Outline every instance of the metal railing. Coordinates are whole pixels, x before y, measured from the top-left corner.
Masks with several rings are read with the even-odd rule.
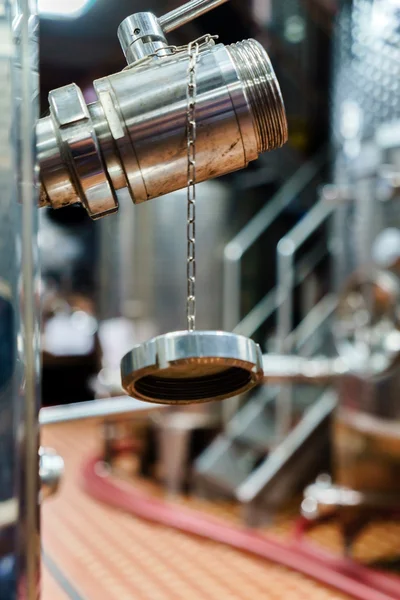
[[[337,305],[337,296],[334,294],[326,294],[314,307],[310,312],[296,328],[292,330],[288,338],[288,342],[295,353],[299,352],[310,343],[312,337],[316,335],[317,331],[322,329],[333,315]],[[235,415],[227,426],[226,431],[231,440],[240,436],[247,428],[259,406],[249,404],[236,415]],[[274,386],[265,393],[264,397],[260,400],[265,406],[273,400],[278,401],[279,386]]]
[[[276,350],[281,353],[289,353],[293,351],[292,339],[290,335],[294,326],[293,316],[294,306],[293,297],[296,281],[295,256],[298,251],[315,231],[324,224],[333,213],[337,205],[332,199],[332,194],[322,190],[321,198],[300,222],[287,234],[281,239],[277,247],[278,287],[277,332],[277,345]],[[283,386],[278,396],[276,417],[277,421],[277,438],[282,439],[289,433],[292,421],[292,391],[291,386]]]
[[[328,151],[319,151],[317,155],[298,169],[279,190],[272,198],[249,222],[225,247],[224,252],[223,298],[224,312],[223,326],[225,331],[232,331],[240,321],[241,285],[241,262],[244,255],[253,245],[268,229],[291,203],[296,200],[305,187],[316,177],[328,160]]]
[[[241,263],[243,258],[246,253],[275,222],[278,217],[289,207],[320,172],[327,162],[329,155],[328,150],[322,150],[302,166],[282,185],[278,191],[271,199],[224,248],[223,280],[223,304],[224,308],[223,321],[224,330],[251,336],[273,313],[278,307],[278,289],[272,289],[241,322],[241,278],[242,274]],[[223,420],[226,425],[238,410],[240,405],[240,397],[225,403],[223,407]]]
[[[279,300],[278,287],[274,287],[242,320],[234,329],[234,333],[248,337],[252,337],[257,331],[273,314],[279,308]],[[308,277],[312,274],[315,269],[328,254],[328,249],[325,243],[319,243],[300,261],[295,276],[295,286],[298,286],[305,282]]]
[[[129,417],[133,414],[146,413],[153,410],[158,410],[164,408],[162,405],[142,403],[142,401],[126,396],[116,397],[57,406],[45,407],[40,410],[39,419],[40,426],[89,419],[98,419],[102,420],[109,419],[117,419],[125,417]]]

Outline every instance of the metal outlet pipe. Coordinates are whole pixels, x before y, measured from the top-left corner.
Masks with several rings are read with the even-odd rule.
[[[185,187],[187,182],[187,151],[186,138],[188,53],[182,52],[164,57],[150,57],[121,72],[94,82],[99,101],[87,106],[79,89],[73,84],[50,93],[50,116],[40,120],[37,128],[38,148],[42,186],[41,203],[56,208],[81,201],[94,220],[117,210],[119,190],[127,189],[134,203],[140,203]],[[267,54],[259,42],[248,40],[230,46],[216,45],[211,41],[200,52],[197,74],[197,139],[196,170],[198,183],[245,167],[262,153],[282,146],[287,140],[287,122],[279,85]]]

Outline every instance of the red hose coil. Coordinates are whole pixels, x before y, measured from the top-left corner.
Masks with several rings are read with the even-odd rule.
[[[358,600],[400,600],[400,578],[371,570],[348,559],[334,556],[302,540],[298,530],[292,541],[285,543],[269,538],[254,531],[228,525],[215,517],[203,514],[188,508],[173,506],[164,501],[134,489],[127,491],[115,484],[105,471],[101,474],[98,466],[103,463],[98,457],[86,462],[83,469],[83,487],[88,494],[100,501],[144,519],[191,534],[219,542],[297,571]]]

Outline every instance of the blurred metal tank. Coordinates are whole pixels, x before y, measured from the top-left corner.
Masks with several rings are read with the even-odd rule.
[[[388,369],[388,356],[391,351],[398,355],[400,300],[398,293],[400,277],[396,255],[400,256],[400,203],[393,183],[400,169],[400,4],[392,0],[355,0],[342,2],[337,21],[333,105],[332,138],[335,151],[334,179],[339,191],[339,202],[335,217],[335,230],[331,241],[335,250],[336,289],[341,295],[339,307],[347,304],[352,313],[351,326],[339,311],[336,331],[350,326],[352,352],[364,355],[370,364],[380,360],[383,368],[372,369],[368,375],[350,374],[343,378],[339,387],[339,406],[334,427],[335,481],[339,484],[368,494],[374,495],[374,504],[383,506],[391,495],[396,494],[400,506],[400,402],[398,392],[400,373],[398,361],[392,362]],[[349,518],[343,517],[349,542],[367,517],[361,507],[346,510]],[[339,353],[345,347],[339,344]]]
[[[352,2],[342,1],[336,25],[334,72],[332,96],[332,140],[336,153],[335,180],[338,185],[348,188],[347,195],[351,200],[338,210],[337,223],[337,232],[344,243],[338,243],[337,275],[339,282],[359,266],[370,260],[374,240],[380,231],[391,224],[400,225],[400,210],[398,204],[380,202],[377,193],[377,178],[385,159],[377,139],[377,134],[382,125],[400,120],[400,4],[392,0],[356,0]]]
[[[334,142],[348,155],[355,139],[365,139],[373,135],[378,127],[385,122],[400,119],[400,4],[395,0],[341,0],[335,30],[335,44],[332,130]]]
[[[100,222],[101,236],[100,280],[101,284],[100,303],[104,317],[123,316],[130,319],[152,322],[155,334],[185,329],[186,277],[186,229],[187,209],[186,190],[181,190],[143,204],[136,210],[126,202],[121,202],[120,214]],[[224,245],[232,233],[231,215],[235,205],[232,201],[230,188],[222,182],[214,180],[198,184],[196,229],[198,265],[197,269],[198,327],[206,329],[222,329],[222,266]]]

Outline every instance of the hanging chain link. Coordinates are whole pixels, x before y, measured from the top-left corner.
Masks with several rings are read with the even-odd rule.
[[[186,307],[188,331],[195,331],[196,325],[196,231],[195,225],[196,209],[196,113],[197,91],[197,65],[200,51],[215,44],[218,36],[207,34],[184,46],[169,46],[161,48],[154,53],[127,66],[124,70],[129,70],[145,66],[155,57],[162,58],[166,51],[171,55],[187,52],[189,56],[189,63],[187,75],[187,109],[186,113],[187,139],[187,298]]]
[[[171,45],[160,48],[153,53],[146,56],[126,66],[122,71],[133,70],[151,63],[153,58],[166,58],[188,52],[189,46],[199,45],[199,50],[205,49],[208,47],[214,46],[219,37],[218,35],[206,34],[191,42],[189,45],[175,46],[177,45]]]
[[[195,225],[196,209],[196,113],[197,91],[197,65],[199,53],[199,43],[196,41],[189,44],[188,48],[189,60],[187,94],[187,208],[187,325],[188,331],[194,331],[196,326],[196,245],[196,229]]]

